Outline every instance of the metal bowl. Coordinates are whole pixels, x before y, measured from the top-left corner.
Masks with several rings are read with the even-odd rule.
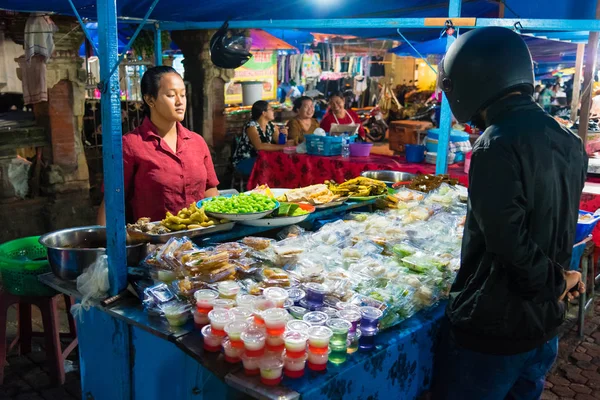
[[[382,181],[385,182],[388,186],[392,186],[394,183],[401,182],[409,181],[413,179],[416,175],[410,173],[404,172],[384,170],[378,171],[365,171],[361,173],[361,176]]]
[[[44,235],[39,238],[39,242],[47,248],[47,254],[52,272],[58,277],[65,280],[73,280],[83,273],[84,270],[91,265],[101,256],[106,254],[106,229],[102,226],[88,226],[61,230],[49,233]],[[136,266],[146,254],[146,243],[139,243],[127,246],[127,262],[129,266]]]

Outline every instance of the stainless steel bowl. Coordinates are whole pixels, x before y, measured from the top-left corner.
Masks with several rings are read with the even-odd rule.
[[[51,269],[56,276],[65,280],[75,280],[88,267],[94,263],[99,257],[106,254],[106,229],[102,226],[88,226],[86,227],[70,228],[49,233],[40,237],[39,242],[47,248],[47,254]],[[127,262],[129,266],[136,266],[146,254],[146,243],[140,243],[127,246]]]
[[[404,172],[384,170],[378,171],[365,171],[361,173],[361,176],[382,181],[385,182],[389,187],[395,183],[400,182],[410,181],[416,176],[410,173]]]

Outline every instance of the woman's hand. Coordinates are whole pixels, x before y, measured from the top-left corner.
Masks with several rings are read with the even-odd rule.
[[[574,271],[564,271],[564,278],[566,282],[566,287],[564,293],[560,296],[559,300],[563,300],[566,296],[570,301],[580,296],[578,295],[585,293],[585,284],[581,280],[581,273]]]

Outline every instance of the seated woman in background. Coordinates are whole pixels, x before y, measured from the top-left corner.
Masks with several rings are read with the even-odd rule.
[[[236,148],[232,157],[234,166],[236,170],[244,175],[250,175],[255,161],[259,151],[279,151],[288,145],[294,145],[291,141],[284,145],[277,144],[280,132],[287,136],[287,128],[283,127],[281,131],[272,122],[275,118],[273,109],[266,101],[260,100],[253,104],[251,111],[251,118],[245,125],[241,134],[236,137]]]
[[[287,122],[288,134],[288,140],[294,140],[296,145],[304,142],[304,135],[313,134],[315,130],[320,126],[317,120],[313,118],[315,110],[314,103],[311,97],[303,96],[296,99],[293,104],[294,104],[293,111],[297,113],[296,117]]]
[[[363,139],[366,136],[364,128],[358,115],[354,111],[345,109],[345,101],[342,93],[333,93],[329,99],[329,109],[321,121],[320,126],[325,132],[330,133],[332,128],[337,125],[358,125],[358,133]]]

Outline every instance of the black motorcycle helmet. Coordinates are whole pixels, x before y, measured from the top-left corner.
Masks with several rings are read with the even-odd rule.
[[[239,31],[232,31],[228,30],[228,22],[225,22],[217,32],[212,37],[210,43],[210,50],[211,60],[215,66],[227,69],[234,69],[239,67],[246,63],[253,55],[249,52],[251,45],[251,38],[245,36],[243,32]]]
[[[459,122],[463,123],[471,120],[495,101],[509,93],[515,91],[532,94],[534,86],[533,64],[530,52],[525,43],[519,35],[511,30],[500,27],[486,27],[472,30],[460,36],[450,47],[438,67],[438,85],[445,93],[454,116]]]

